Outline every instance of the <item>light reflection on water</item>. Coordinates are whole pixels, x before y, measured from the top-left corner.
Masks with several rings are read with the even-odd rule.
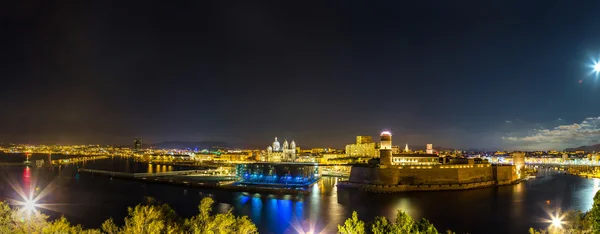
[[[600,190],[600,179],[596,178],[591,178],[593,179],[586,179],[588,183],[592,183],[592,186],[580,186],[576,196],[573,196],[577,199],[580,200],[580,204],[574,207],[574,209],[577,209],[585,211],[589,210],[592,206],[593,204],[593,198],[596,193]]]
[[[88,174],[82,174],[77,182],[73,167],[45,169],[32,168],[29,177],[33,180],[38,171],[41,178],[59,178],[57,188],[48,198],[55,203],[71,204],[59,209],[70,221],[92,228],[98,227],[108,217],[113,217],[117,222],[122,221],[126,213],[127,207],[139,203],[144,196],[150,196],[170,205],[182,216],[187,217],[197,214],[199,201],[202,197],[211,196],[216,200],[214,211],[225,212],[232,208],[237,215],[248,215],[251,220],[256,223],[262,233],[295,233],[311,231],[326,233],[334,233],[337,229],[337,225],[343,223],[353,210],[358,211],[361,219],[369,222],[376,216],[385,216],[393,220],[398,209],[405,211],[416,219],[427,218],[440,230],[451,229],[459,233],[525,233],[529,227],[542,228],[548,225],[539,221],[547,217],[546,210],[560,208],[564,210],[573,208],[584,210],[591,208],[593,195],[600,189],[600,179],[589,179],[543,170],[538,178],[527,181],[517,185],[464,191],[385,194],[371,194],[353,190],[339,189],[335,186],[339,179],[326,177],[310,189],[310,193],[303,196],[285,196],[253,193],[255,194],[161,185],[114,179],[110,180],[105,177],[95,177]],[[24,185],[28,179],[23,168],[4,169],[0,168]],[[120,162],[107,160],[107,166],[99,161],[87,163],[99,167],[109,167],[116,165],[122,168],[133,168],[135,162]],[[13,195],[0,183],[0,198]],[[170,170],[168,166],[151,165],[153,171]],[[149,170],[149,165],[137,165],[144,172]],[[59,212],[52,217],[60,217]],[[5,177],[4,171],[0,176]],[[494,229],[488,230],[491,225]]]

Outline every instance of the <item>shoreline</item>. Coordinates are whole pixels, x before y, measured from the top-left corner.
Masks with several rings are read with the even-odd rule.
[[[518,180],[513,182],[505,182],[497,183],[494,181],[481,182],[458,184],[440,184],[418,185],[382,185],[370,184],[358,183],[347,181],[339,181],[336,186],[339,188],[357,189],[361,191],[375,193],[390,193],[413,192],[421,192],[425,191],[429,192],[442,191],[453,191],[466,190],[477,189],[510,185],[514,185],[519,183],[524,180]]]

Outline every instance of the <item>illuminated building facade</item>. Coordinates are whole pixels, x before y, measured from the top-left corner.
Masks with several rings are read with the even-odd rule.
[[[357,136],[356,139],[356,144],[361,144],[372,143],[373,141],[372,142],[372,137],[370,136]]]
[[[380,157],[380,163],[387,166],[392,165],[392,137],[391,132],[387,131],[383,131],[380,135],[381,138],[380,143],[381,146],[379,151]]]
[[[392,154],[400,154],[401,152],[400,147],[398,146],[392,146]]]
[[[320,169],[318,165],[314,163],[254,163],[250,164],[240,164],[236,166],[236,174],[240,183],[245,184],[268,185],[293,186],[308,186],[314,184],[320,177]]]
[[[525,153],[520,152],[517,152],[513,153],[513,164],[515,167],[518,175],[520,176],[521,174],[522,169],[524,168],[525,162]]]
[[[397,155],[392,155],[392,165],[432,165],[439,164],[439,156],[434,154],[395,154]]]
[[[411,153],[406,145],[405,152],[398,154],[392,154],[392,134],[388,131],[383,131],[381,135],[379,165],[375,166],[371,164],[353,164],[350,173],[350,180],[339,182],[338,186],[344,186],[363,189],[368,191],[387,192],[451,190],[462,189],[480,188],[498,185],[512,184],[519,178],[516,166],[508,165],[492,165],[484,160],[463,158],[451,159],[450,162],[444,164],[440,163],[440,158],[437,154]],[[428,145],[426,150],[432,150],[432,145]],[[373,186],[375,185],[387,185],[385,186]]]
[[[381,133],[380,164],[385,167],[389,166],[408,165],[434,165],[439,164],[439,156],[435,154],[423,154],[409,153],[407,144],[404,152],[399,154],[394,154],[392,148],[392,134],[388,131],[384,131]]]
[[[427,144],[426,147],[426,153],[429,154],[433,154],[433,145],[431,144]]]
[[[353,144],[346,145],[345,149],[347,158],[348,157],[378,157],[379,155],[379,151],[377,142],[373,142],[371,136],[357,136],[356,138],[356,142],[357,143]]]
[[[296,143],[292,140],[289,145],[287,140],[284,141],[283,146],[281,146],[276,136],[275,140],[272,145],[267,147],[266,156],[266,161],[273,162],[294,162],[296,159]]]

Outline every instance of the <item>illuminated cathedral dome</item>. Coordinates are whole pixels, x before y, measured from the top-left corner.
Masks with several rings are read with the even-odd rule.
[[[289,149],[289,145],[287,140],[285,140],[283,144],[283,149],[285,150]]]
[[[291,144],[286,139],[281,145],[276,136],[274,142],[268,146],[266,152],[262,161],[277,162],[295,162],[296,158],[296,143],[292,139]]]
[[[279,142],[278,141],[276,136],[275,138],[275,142],[274,140],[272,150],[276,152],[281,151],[281,147]]]

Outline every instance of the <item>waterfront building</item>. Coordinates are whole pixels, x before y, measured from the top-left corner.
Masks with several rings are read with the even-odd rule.
[[[133,150],[134,152],[138,152],[142,150],[142,139],[140,138],[135,138],[134,141]]]
[[[236,167],[236,174],[241,184],[258,185],[292,186],[309,186],[316,182],[320,177],[320,167],[315,163],[254,163],[250,164],[238,164]]]
[[[373,141],[372,142],[372,137],[370,136],[357,136],[356,139],[356,144],[361,144],[372,143]]]
[[[324,153],[318,162],[323,164],[332,163],[333,163],[337,160],[334,159],[344,158],[345,156],[345,154],[333,153],[326,153],[325,155]],[[330,161],[331,159],[331,162]]]
[[[318,158],[317,156],[312,154],[313,153],[305,153],[301,154],[297,154],[295,162],[312,162],[310,163],[318,162]]]
[[[429,154],[433,154],[433,144],[427,144],[426,147],[426,153]]]
[[[232,153],[227,152],[229,153],[224,153],[219,156],[220,160],[227,162],[239,162],[248,161],[252,156],[252,155],[247,153],[241,152],[230,152]]]
[[[394,154],[396,155],[392,155],[392,161],[391,165],[433,165],[440,164],[439,161],[439,156],[435,154]]]
[[[266,156],[266,161],[273,162],[294,162],[296,159],[296,143],[292,140],[289,145],[287,140],[284,141],[283,146],[281,146],[276,136],[274,141],[271,145],[267,147]]]
[[[398,146],[392,146],[392,154],[400,154],[401,152],[400,147]]]
[[[512,158],[513,156],[513,164],[516,168],[517,173],[520,177],[521,174],[521,172],[524,168],[525,162],[525,153],[521,152],[514,152]]]
[[[373,142],[371,137],[369,136],[357,136],[356,139],[356,143],[354,144],[350,144],[346,145],[345,149],[347,158],[348,157],[379,157],[379,153],[378,144],[375,142]]]

